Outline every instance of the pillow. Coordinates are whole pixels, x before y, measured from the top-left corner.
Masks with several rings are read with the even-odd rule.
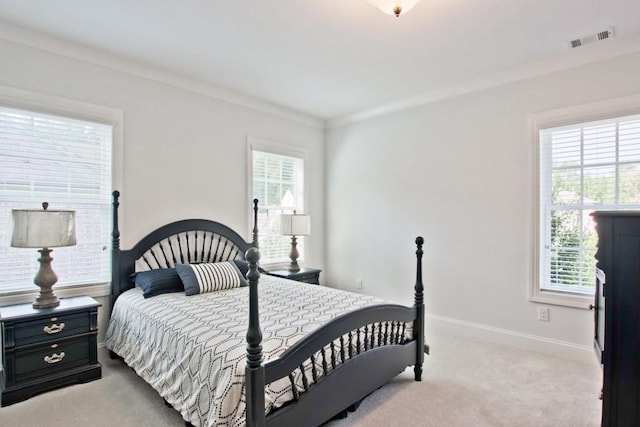
[[[236,265],[240,271],[242,277],[246,280],[246,276],[249,270],[249,265],[248,261],[241,259],[234,259],[233,261]],[[258,271],[261,273],[266,273],[266,271],[260,267],[258,267]],[[247,284],[241,286],[248,286],[248,281]]]
[[[135,273],[130,276],[135,283],[135,284],[143,290],[143,297],[147,298],[166,293],[181,292],[185,289],[182,281],[175,268],[171,268],[167,269],[157,269]]]
[[[233,262],[238,268],[242,277],[245,278],[249,270],[249,265],[248,261],[240,259],[234,259]]]
[[[178,274],[184,285],[185,294],[189,296],[209,292],[234,288],[249,285],[241,275],[239,270],[235,263],[229,261],[227,262],[192,264],[176,264],[176,269]]]

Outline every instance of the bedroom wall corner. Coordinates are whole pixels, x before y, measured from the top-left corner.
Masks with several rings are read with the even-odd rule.
[[[593,314],[586,309],[550,306],[550,322],[537,321],[537,304],[528,300],[529,283],[531,279],[532,163],[528,118],[533,113],[640,93],[640,53],[634,53],[511,83],[328,129],[326,133],[326,210],[328,283],[349,290],[368,293],[403,303],[411,304],[415,262],[413,240],[417,234],[424,237],[424,274],[426,311],[430,315],[494,329],[495,335],[508,331],[583,348],[592,345]],[[356,279],[363,279],[363,290],[356,289]]]

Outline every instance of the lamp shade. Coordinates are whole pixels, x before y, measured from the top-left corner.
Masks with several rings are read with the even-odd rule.
[[[297,214],[281,214],[280,233],[281,235],[296,236],[305,236],[310,234],[310,216],[305,214]]]
[[[399,16],[401,13],[405,13],[412,9],[412,8],[422,0],[367,0],[367,2],[376,7],[385,13],[391,15]]]
[[[45,248],[71,246],[76,245],[75,220],[75,211],[49,210],[24,210],[17,209],[12,210],[14,227],[11,244],[12,247],[31,248]]]

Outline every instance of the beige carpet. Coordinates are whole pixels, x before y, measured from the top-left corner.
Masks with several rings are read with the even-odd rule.
[[[408,370],[366,399],[357,412],[351,413],[347,419],[331,422],[329,427],[360,426],[572,426],[598,426],[600,419],[600,402],[597,397],[601,386],[601,372],[596,364],[585,364],[468,338],[432,334],[427,340],[431,347],[431,355],[427,356],[423,381],[418,383],[412,380],[412,370]],[[183,426],[182,418],[173,410],[164,406],[161,397],[121,362],[110,360],[102,348],[100,358],[103,368],[103,379],[86,384],[76,385],[42,394],[26,401],[0,409],[0,426],[70,426],[74,427],[87,426]]]

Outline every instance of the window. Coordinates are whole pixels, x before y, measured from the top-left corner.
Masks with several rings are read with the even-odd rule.
[[[250,138],[249,142],[252,197],[259,200],[258,224],[259,234],[259,243],[261,254],[261,264],[288,262],[291,245],[291,237],[279,235],[279,215],[283,213],[305,213],[305,197],[304,152],[297,151],[280,145]],[[299,238],[297,248],[300,254],[299,260],[304,260],[304,238]]]
[[[109,283],[110,279],[110,252],[112,169],[114,130],[113,125],[16,108],[0,107],[0,293],[34,290],[33,280],[39,266],[37,249],[10,248],[11,235],[13,227],[11,210],[17,208],[39,209],[44,201],[48,202],[51,209],[68,209],[76,211],[77,246],[53,249],[52,255],[54,259],[52,266],[59,279],[56,288],[66,285]],[[57,110],[69,110],[68,100],[66,106]],[[88,116],[86,109],[82,115]]]
[[[533,298],[552,303],[560,300],[544,300],[544,294],[561,299],[563,295],[573,297],[575,302],[580,301],[580,297],[591,300],[594,291],[595,277],[595,258],[597,237],[590,213],[596,210],[624,210],[640,208],[640,115],[629,115],[614,118],[550,127],[538,128],[539,183],[538,242],[538,273],[537,288]]]

